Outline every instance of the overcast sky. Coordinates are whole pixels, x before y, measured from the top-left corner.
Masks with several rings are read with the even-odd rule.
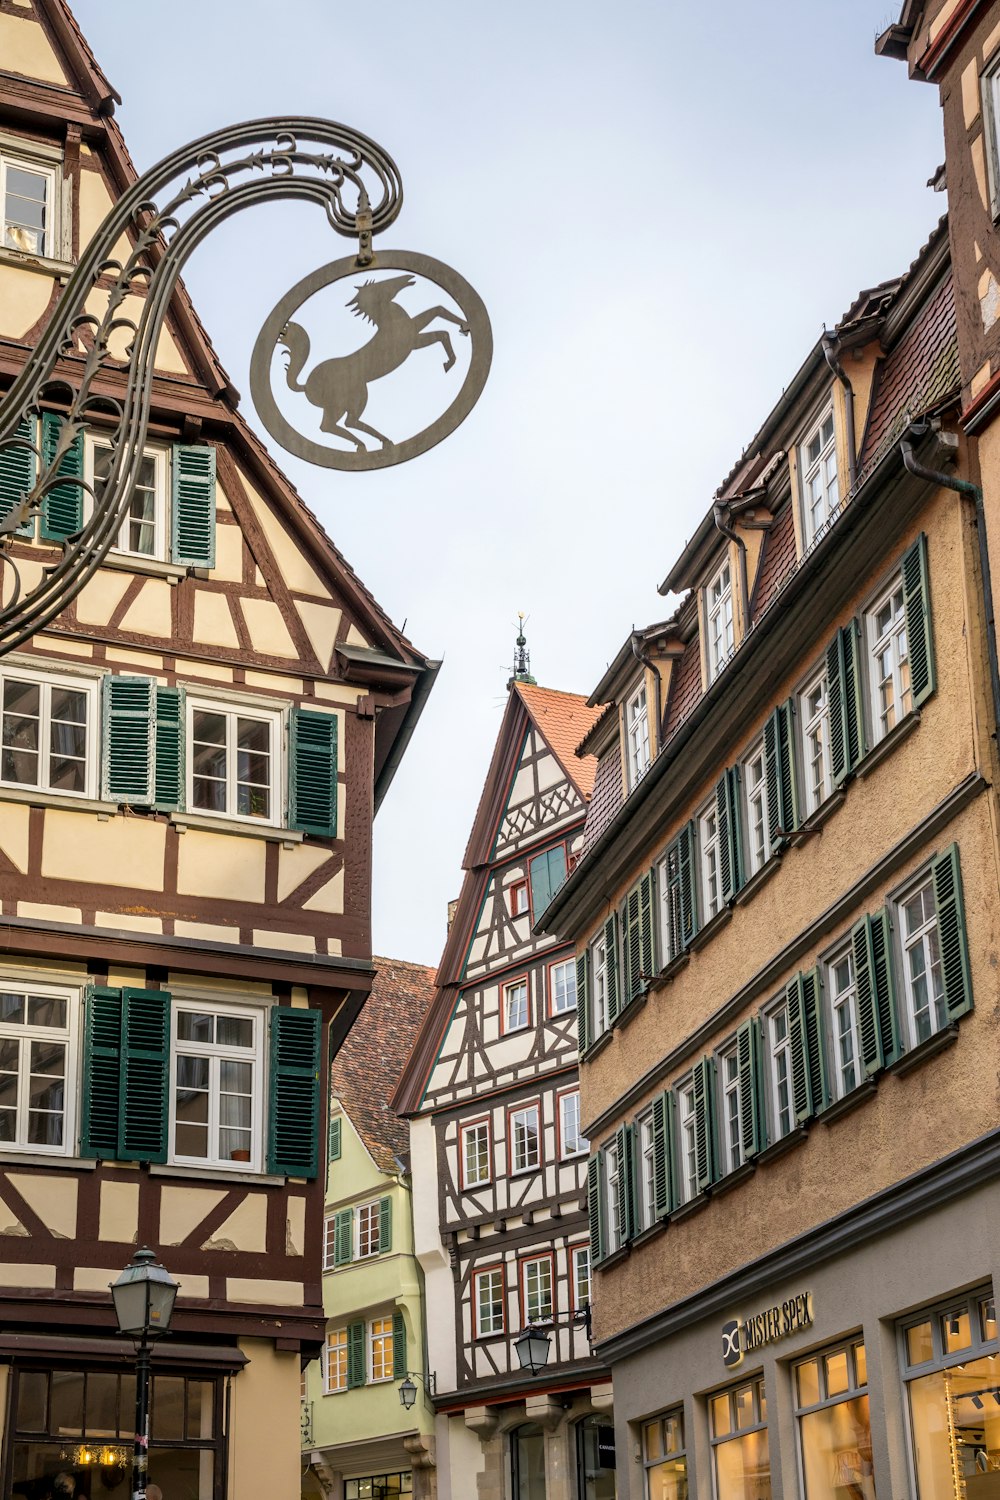
[[[436,687],[375,827],[374,951],[435,964],[444,942],[447,900],[460,889],[460,861],[504,706],[518,610],[525,610],[534,674],[543,685],[589,694],[632,626],[664,617],[656,588],[711,502],[712,495],[820,333],[842,315],[859,289],[899,273],[912,259],[946,205],[924,185],[943,156],[936,90],[907,81],[905,66],[873,56],[874,35],[898,14],[898,0],[774,0],[693,5],[669,0],[512,0],[490,5],[462,0],[384,0],[371,8],[318,0],[184,0],[136,9],[115,0],[75,0],[76,15],[124,104],[117,114],[140,171],[192,137],[242,119],[283,113],[330,116],[375,137],[400,164],[407,201],[384,243],[450,262],[479,290],[492,318],[496,356],[484,397],[463,426],[431,453],[389,471],[352,475],[311,468],[269,446],[373,594],[424,654],[445,659]],[[251,422],[260,427],[247,394],[249,357],[262,320],[294,281],[348,251],[313,207],[262,207],[221,226],[191,260],[185,280]]]

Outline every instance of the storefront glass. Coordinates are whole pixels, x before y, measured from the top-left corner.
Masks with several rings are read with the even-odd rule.
[[[614,1427],[608,1419],[590,1415],[577,1423],[577,1500],[615,1500],[616,1493],[615,1476],[615,1438]]]
[[[806,1500],[875,1500],[871,1431],[864,1342],[855,1340],[799,1363],[793,1372]]]
[[[412,1473],[408,1471],[363,1477],[346,1480],[344,1486],[345,1500],[397,1500],[397,1497],[412,1495]]]
[[[771,1500],[772,1491],[767,1424],[766,1398],[763,1380],[756,1380],[722,1393],[710,1400],[711,1429],[716,1479],[716,1500]]]
[[[687,1462],[685,1452],[683,1413],[678,1409],[643,1424],[642,1446],[646,1480],[645,1489],[645,1500],[688,1500]]]
[[[511,1431],[510,1438],[513,1500],[546,1500],[544,1433],[538,1425],[526,1424]]]
[[[915,1475],[919,1500],[1000,1500],[1000,1359],[994,1303],[991,1293],[980,1293],[927,1315],[903,1329],[902,1346],[907,1379]]]

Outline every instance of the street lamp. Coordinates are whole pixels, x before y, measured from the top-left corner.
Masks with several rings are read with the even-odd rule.
[[[149,1402],[151,1345],[158,1338],[168,1333],[178,1286],[149,1248],[141,1248],[110,1288],[118,1322],[118,1331],[136,1342],[136,1392],[135,1427],[132,1469],[132,1500],[140,1500],[146,1495],[149,1440]]]
[[[551,1335],[542,1328],[528,1324],[514,1343],[514,1350],[517,1355],[520,1367],[533,1375],[539,1373],[547,1364],[551,1347]],[[584,1326],[589,1343],[591,1337],[591,1309],[588,1301],[578,1313],[565,1320],[574,1326]],[[557,1320],[550,1318],[545,1321],[550,1325],[554,1324]]]
[[[414,1406],[417,1393],[417,1388],[414,1382],[414,1376],[423,1383],[428,1394],[432,1396],[435,1394],[435,1372],[430,1373],[406,1371],[398,1390],[400,1402],[404,1409],[409,1410]]]

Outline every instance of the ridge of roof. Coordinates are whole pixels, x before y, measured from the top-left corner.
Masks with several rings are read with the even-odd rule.
[[[512,689],[519,694],[529,714],[548,744],[563,770],[584,800],[588,800],[593,790],[596,762],[592,757],[579,758],[576,754],[576,747],[590,730],[600,715],[601,710],[592,708],[585,696],[556,689],[515,681]]]

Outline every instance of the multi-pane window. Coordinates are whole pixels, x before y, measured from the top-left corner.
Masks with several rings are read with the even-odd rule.
[[[525,1028],[529,1023],[529,1007],[528,982],[526,978],[505,985],[503,990],[504,1000],[504,1031],[509,1032]]]
[[[467,1189],[491,1181],[490,1161],[490,1130],[488,1121],[484,1120],[462,1127],[462,1169],[463,1187]]]
[[[642,778],[650,763],[650,743],[647,701],[645,683],[626,701],[626,733],[628,778],[630,788]]]
[[[277,816],[278,715],[250,713],[241,709],[204,704],[188,699],[189,774],[189,806],[196,811],[274,823]]]
[[[602,1035],[607,1029],[609,1019],[608,1006],[608,962],[607,943],[603,934],[592,945],[592,955],[594,1030],[595,1037]]]
[[[66,1153],[73,1146],[73,1091],[70,1085],[74,1068],[75,997],[72,991],[21,989],[6,985],[0,993],[0,1147],[18,1147],[53,1153]]]
[[[683,1410],[678,1409],[643,1424],[642,1435],[642,1456],[646,1481],[644,1492],[651,1500],[688,1500],[688,1479],[685,1446]]]
[[[749,1495],[766,1495],[771,1493],[771,1477],[764,1382],[758,1379],[710,1398],[710,1430],[716,1481],[715,1494],[718,1500],[744,1500]]]
[[[770,838],[770,825],[764,745],[761,741],[751,753],[744,765],[747,810],[749,873],[756,873],[767,861],[771,855]]]
[[[362,1478],[344,1480],[344,1500],[387,1500],[397,1500],[397,1497],[410,1497],[413,1493],[413,1472],[407,1471],[366,1476]]]
[[[533,1325],[551,1320],[553,1312],[552,1257],[546,1254],[521,1261],[522,1321],[524,1325]]]
[[[730,1050],[720,1055],[719,1060],[721,1082],[722,1138],[725,1171],[733,1171],[742,1164],[741,1114],[742,1090],[737,1051],[735,1045]]]
[[[260,1017],[255,1011],[230,1009],[210,1010],[201,1006],[183,1004],[174,1006],[173,1156],[177,1160],[230,1166],[258,1163],[260,1141],[258,1086]]]
[[[860,1084],[863,1075],[858,1018],[858,1012],[853,953],[849,945],[829,959],[828,978],[836,1092],[837,1097],[843,1097]]]
[[[504,1273],[502,1267],[496,1266],[476,1273],[474,1277],[475,1289],[475,1330],[477,1338],[503,1334],[505,1325],[504,1310]]]
[[[621,1234],[622,1214],[621,1193],[622,1189],[621,1176],[621,1164],[617,1139],[613,1140],[602,1151],[606,1198],[606,1230],[607,1246],[609,1253],[621,1247],[622,1241]]]
[[[832,789],[829,692],[827,675],[824,670],[801,694],[800,707],[802,726],[806,800],[808,812],[813,812],[823,803]]]
[[[717,809],[714,801],[699,817],[700,862],[704,918],[706,922],[720,910],[721,900],[720,846]]]
[[[903,977],[913,1045],[925,1040],[945,1025],[948,1018],[943,982],[939,936],[932,881],[927,878],[922,884],[899,900],[900,932],[903,954]]]
[[[168,455],[165,449],[143,450],[138,476],[129,507],[118,534],[117,547],[121,552],[163,560],[166,555],[166,522],[168,479]],[[86,476],[93,485],[95,501],[100,500],[111,472],[114,455],[110,444],[87,441],[85,445]]]
[[[571,958],[551,965],[549,969],[550,1007],[552,1014],[562,1014],[574,1010],[576,1005],[576,973],[575,960]]]
[[[347,1328],[328,1332],[324,1352],[323,1366],[324,1394],[338,1393],[347,1389],[348,1359],[348,1343]]]
[[[801,445],[800,456],[804,502],[806,545],[810,545],[820,531],[836,513],[840,504],[834,423],[832,409],[828,409],[818,420]]]
[[[901,1354],[909,1404],[917,1500],[935,1500],[942,1495],[992,1495],[993,1458],[1000,1450],[1000,1359],[996,1313],[992,1291],[988,1288],[955,1298],[953,1302],[913,1320],[900,1331]]]
[[[773,1116],[776,1138],[781,1138],[790,1133],[795,1122],[791,1070],[791,1045],[789,1031],[789,1009],[787,1001],[783,1001],[766,1017]]]
[[[708,631],[708,680],[713,681],[734,651],[734,626],[731,569],[727,559],[704,591]]]
[[[393,1321],[391,1317],[372,1320],[369,1326],[369,1346],[370,1378],[373,1383],[392,1379],[394,1362],[393,1339]]]
[[[334,1269],[336,1262],[336,1215],[329,1215],[324,1222],[323,1267],[324,1271]]]
[[[0,680],[2,695],[2,728],[0,732],[0,781],[7,785],[86,796],[91,792],[91,769],[96,759],[92,749],[97,717],[94,711],[96,684],[55,677],[33,678],[7,668]]]
[[[676,841],[670,847],[656,868],[656,888],[659,894],[659,921],[660,951],[664,967],[678,957],[683,951],[683,936],[681,902],[681,886],[679,878],[679,849]]]
[[[561,1154],[563,1158],[579,1154],[589,1149],[589,1142],[582,1136],[580,1126],[580,1095],[578,1090],[559,1095],[559,1113]]]
[[[572,1271],[573,1306],[576,1311],[590,1304],[591,1296],[591,1258],[589,1245],[575,1246],[571,1251]]]
[[[639,1221],[642,1228],[649,1228],[654,1223],[655,1203],[655,1162],[652,1112],[648,1112],[637,1121],[639,1175]]]
[[[698,1191],[696,1099],[693,1081],[689,1080],[677,1088],[680,1182],[680,1200],[687,1203],[696,1197]]]
[[[846,1494],[876,1500],[867,1378],[865,1345],[860,1338],[798,1363],[794,1369],[794,1391],[806,1500],[839,1500]]]
[[[514,1173],[537,1169],[540,1159],[539,1108],[537,1104],[510,1111],[511,1159],[511,1169]]]
[[[355,1212],[355,1258],[359,1259],[374,1256],[379,1253],[381,1244],[381,1199],[370,1203],[359,1205]]]
[[[867,615],[867,629],[872,672],[872,712],[875,742],[882,739],[912,708],[909,653],[902,579],[898,576]]]
[[[0,203],[2,210],[3,246],[35,256],[50,257],[54,254],[52,219],[55,191],[55,178],[53,171],[25,162],[0,155]]]
[[[515,917],[528,913],[530,908],[529,885],[527,880],[518,880],[510,887],[510,905],[511,915]]]

